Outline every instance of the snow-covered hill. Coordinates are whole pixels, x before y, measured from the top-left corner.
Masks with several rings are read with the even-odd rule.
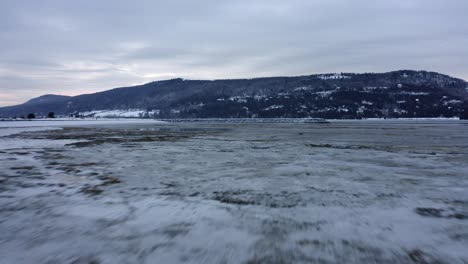
[[[50,111],[60,115],[78,115],[100,117],[141,117],[174,118],[296,118],[311,117],[340,119],[396,117],[400,118],[429,117],[468,117],[468,84],[463,80],[433,72],[404,70],[385,73],[370,73],[360,74],[350,73],[318,74],[306,76],[224,80],[193,80],[177,79],[153,82],[139,86],[118,88],[102,92],[71,97],[60,97],[52,96],[40,97],[22,105],[0,108],[0,117],[25,116],[33,112],[38,116],[46,116]]]
[[[114,110],[99,110],[87,111],[78,113],[79,116],[88,117],[99,117],[108,118],[112,117],[125,118],[152,118],[158,115],[158,111],[155,110],[149,111],[138,109],[116,109]]]

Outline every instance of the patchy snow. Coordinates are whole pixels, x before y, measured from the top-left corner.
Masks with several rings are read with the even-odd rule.
[[[241,103],[246,103],[247,101],[248,96],[232,96],[234,97],[229,97],[228,100],[231,101]]]
[[[277,109],[285,108],[284,107],[284,105],[272,105],[264,109],[266,111]]]
[[[15,134],[20,133],[24,131],[30,131],[28,132],[39,131],[47,130],[58,129],[55,127],[39,126],[35,127],[23,126],[16,125],[18,126],[1,126],[4,125],[3,122],[0,122],[0,137],[3,137]]]
[[[26,121],[0,121],[0,149],[6,149],[30,147],[62,146],[67,143],[74,142],[72,141],[66,141],[28,140],[20,140],[8,138],[8,136],[25,132],[35,132],[49,130],[56,130],[65,127],[75,127],[112,125],[151,124],[161,124],[167,122],[145,119],[102,119],[98,120],[84,119],[70,119],[65,118],[61,119],[45,119],[43,120],[39,119]]]
[[[81,115],[85,117],[112,117],[139,118],[147,116],[149,117],[153,117],[158,114],[159,114],[159,110],[148,111],[139,109],[118,109],[116,110],[96,110],[84,112],[80,112],[80,116]]]
[[[320,75],[317,77],[323,80],[332,80],[345,79],[349,79],[352,77],[350,76],[344,75],[336,73],[334,74],[326,74]]]
[[[150,119],[90,119],[85,118],[81,119],[67,118],[61,119],[37,119],[29,120],[7,121],[0,121],[0,129],[4,128],[23,127],[41,127],[54,126],[58,127],[67,126],[98,125],[115,124],[128,124],[151,123],[164,123],[166,122]]]
[[[337,110],[340,112],[349,112],[349,109],[348,108],[344,106],[340,106],[340,108],[339,106]]]
[[[386,86],[365,86],[364,88],[363,86],[363,91],[368,92],[374,92],[376,90],[385,90],[389,88]]]
[[[314,92],[312,93],[320,96],[323,98],[324,97],[328,97],[330,96],[338,90],[329,90],[327,91],[322,91]]]
[[[413,92],[403,91],[396,94],[412,95],[429,95],[429,93],[427,92]]]
[[[460,120],[460,118],[458,117],[429,117],[425,118],[418,117],[414,118],[392,118],[388,119],[380,118],[367,118],[362,120],[372,121],[370,122],[379,121],[390,122],[395,121],[399,122],[414,121],[420,121],[424,122],[429,121],[435,121],[437,122],[442,121],[446,121],[451,122]],[[337,121],[341,121],[339,120],[334,120]]]
[[[466,263],[468,238],[468,173],[466,145],[468,134],[466,121],[378,121],[363,120],[359,121],[337,121],[327,124],[248,124],[128,123],[124,130],[108,126],[33,132],[5,139],[28,142],[27,147],[0,150],[0,255],[4,263],[276,263],[410,263],[423,260],[428,263]],[[97,141],[90,145],[63,146],[74,139]],[[111,176],[121,182],[105,183]],[[90,186],[102,191],[95,194]],[[72,135],[72,139],[62,140],[66,135]]]
[[[256,95],[253,97],[255,99],[253,100],[260,101],[264,99],[268,99],[269,98],[265,95]]]
[[[361,114],[365,113],[364,112],[367,108],[365,106],[361,106],[357,109],[356,113]]]
[[[304,91],[313,90],[313,87],[309,86],[304,86],[300,87],[294,88],[294,91]]]
[[[455,105],[464,103],[460,100],[451,100],[447,101],[444,101],[443,104],[446,105]]]

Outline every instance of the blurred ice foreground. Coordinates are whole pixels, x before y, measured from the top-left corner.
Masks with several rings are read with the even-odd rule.
[[[0,194],[0,263],[468,263],[468,122],[450,121],[347,121],[322,124],[280,123],[276,124],[163,123],[82,124],[51,130],[40,128],[0,128]],[[57,124],[50,124],[50,128],[61,127]]]

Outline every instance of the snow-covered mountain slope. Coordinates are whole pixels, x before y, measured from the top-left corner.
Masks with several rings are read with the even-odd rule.
[[[78,113],[79,116],[88,117],[102,117],[107,118],[112,117],[133,118],[151,118],[156,117],[158,112],[156,111],[150,111],[139,109],[116,109],[112,110],[99,110],[87,111]]]
[[[30,112],[40,116],[48,113],[65,114],[122,117],[148,117],[152,114],[158,118],[231,118],[238,117],[247,118],[254,117],[269,118],[308,117],[331,118],[420,117],[462,117],[468,115],[468,84],[463,80],[433,72],[404,70],[385,73],[373,73],[357,74],[353,73],[319,74],[305,76],[223,80],[191,80],[177,79],[153,82],[138,86],[118,88],[102,92],[71,97],[63,97],[45,101],[40,97],[22,105],[0,108],[0,117],[25,116]]]

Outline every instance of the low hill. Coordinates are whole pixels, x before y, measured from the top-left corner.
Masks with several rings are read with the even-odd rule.
[[[72,97],[51,95],[41,96],[20,105],[0,108],[0,117],[26,116],[29,112],[45,116],[49,111],[64,115],[75,114],[92,115],[101,111],[120,110],[139,110],[140,116],[160,118],[225,118],[248,117],[276,118],[301,117],[342,118],[399,117],[459,117],[467,114],[468,90],[468,83],[463,80],[434,72],[403,70],[384,73],[362,73],[317,74],[304,76],[217,80],[192,80],[176,79],[153,82],[138,86],[118,88],[92,94],[86,94]]]

